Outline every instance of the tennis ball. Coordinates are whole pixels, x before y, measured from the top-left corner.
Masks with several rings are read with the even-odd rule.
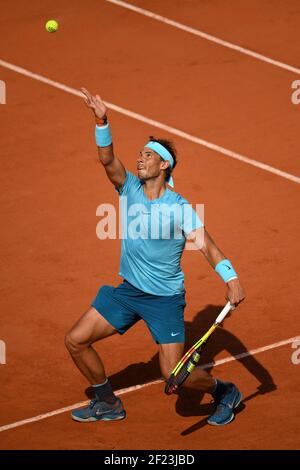
[[[58,22],[55,20],[48,20],[45,25],[46,30],[49,32],[56,32],[58,29]]]

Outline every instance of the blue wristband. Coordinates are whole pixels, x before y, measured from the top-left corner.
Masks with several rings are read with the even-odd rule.
[[[98,147],[106,147],[112,144],[112,136],[111,136],[109,124],[107,124],[103,126],[97,126],[96,124],[95,131],[95,135],[96,143]]]
[[[230,281],[231,280],[236,279],[238,278],[237,274],[233,268],[231,262],[227,259],[225,259],[221,261],[215,266],[215,271],[218,273],[222,280],[226,283]]]

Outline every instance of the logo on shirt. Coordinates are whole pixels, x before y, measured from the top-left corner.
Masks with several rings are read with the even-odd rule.
[[[181,332],[175,333],[171,332],[171,336],[174,336],[172,337],[179,335],[180,333]]]

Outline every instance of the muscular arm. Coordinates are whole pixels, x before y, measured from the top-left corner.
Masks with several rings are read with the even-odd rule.
[[[204,229],[204,235],[203,244],[200,250],[206,259],[213,268],[222,260],[226,258],[224,254],[222,252],[217,246],[208,232]]]
[[[189,234],[188,238],[195,243],[210,265],[214,268],[221,260],[226,259],[225,255],[223,253],[217,246],[212,238],[206,230],[201,228],[194,231]],[[245,297],[243,289],[240,283],[239,279],[233,279],[227,283],[227,290],[226,297],[232,304],[236,304],[240,303]]]
[[[103,166],[110,181],[117,187],[121,187],[124,183],[126,176],[126,171],[124,166],[120,160],[114,155],[113,144],[105,147],[97,147],[99,160]],[[85,100],[86,105],[92,110],[97,119],[106,121],[107,119],[106,115],[107,109],[104,103],[99,95],[93,96],[89,93],[86,89],[82,88],[82,93],[84,94]]]
[[[193,231],[188,235],[188,239],[195,243],[195,244],[213,268],[222,260],[226,258],[222,252],[217,246],[205,228],[200,228]]]
[[[120,160],[114,155],[113,148],[113,143],[109,146],[105,147],[97,147],[99,160],[103,166],[109,179],[115,187],[121,187],[124,183],[126,176],[126,171],[124,166]]]

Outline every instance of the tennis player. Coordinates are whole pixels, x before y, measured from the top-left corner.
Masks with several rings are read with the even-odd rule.
[[[182,196],[166,187],[174,185],[172,175],[177,162],[175,149],[170,141],[151,137],[141,150],[137,160],[137,177],[128,171],[114,153],[106,106],[98,95],[92,96],[86,89],[82,89],[87,106],[93,111],[96,121],[95,135],[99,158],[109,179],[126,203],[122,216],[127,220],[126,235],[123,234],[120,273],[124,281],[117,287],[105,285],[101,287],[88,310],[66,335],[66,346],[75,364],[94,389],[96,398],[86,407],[72,412],[72,419],[84,422],[103,420],[122,420],[126,415],[121,400],[114,393],[105,373],[103,363],[92,345],[97,341],[118,333],[123,334],[139,320],[144,320],[154,340],[158,344],[160,368],[163,376],[166,380],[183,354],[185,339],[184,316],[185,300],[184,275],[179,264],[187,237],[197,243],[202,233],[202,243],[199,248],[209,263],[226,284],[226,299],[236,306],[244,299],[245,295],[233,266],[216,245],[196,213]],[[215,404],[214,413],[207,419],[210,425],[225,425],[234,419],[234,410],[240,403],[242,396],[238,388],[232,382],[224,382],[214,378],[198,366],[185,382],[184,386],[211,394]],[[171,237],[164,236],[163,232],[166,221],[171,225]],[[160,225],[163,230],[151,232]],[[174,211],[167,211],[170,207],[178,209]],[[136,207],[141,209],[137,216]]]

